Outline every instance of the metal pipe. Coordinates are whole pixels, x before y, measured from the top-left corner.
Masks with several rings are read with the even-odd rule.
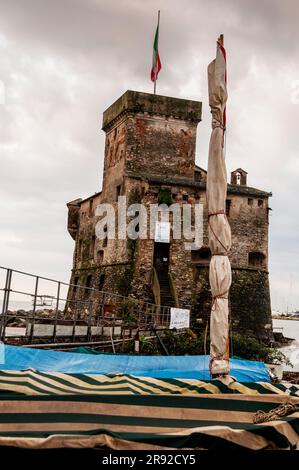
[[[111,339],[106,341],[82,342],[59,343],[44,343],[28,345],[23,345],[20,347],[29,348],[56,348],[62,346],[62,347],[66,346],[69,347],[84,346],[107,345],[111,344]],[[114,344],[117,344],[122,343],[123,339],[118,339],[120,340],[114,340]],[[130,338],[125,338],[124,341],[129,341],[132,339]],[[149,337],[145,338],[147,339],[151,339],[155,337],[153,336]]]
[[[5,286],[4,291],[4,295],[2,307],[1,328],[0,338],[3,342],[5,338],[5,332],[7,317],[7,312],[9,304],[9,296],[11,288],[12,270],[7,268]]]
[[[32,321],[30,330],[29,341],[31,343],[33,338],[34,330],[35,317],[36,309],[37,298],[38,290],[39,278],[37,275],[35,285],[34,301],[33,304],[32,318]]]
[[[56,339],[56,334],[58,318],[59,303],[60,299],[60,292],[61,284],[62,283],[58,282],[57,293],[56,305],[55,318],[53,330],[53,343]]]

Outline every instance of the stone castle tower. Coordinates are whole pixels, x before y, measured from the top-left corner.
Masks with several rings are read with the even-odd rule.
[[[207,244],[207,220],[205,194],[206,171],[195,164],[196,127],[201,120],[201,102],[192,101],[132,91],[128,91],[104,112],[102,127],[106,134],[103,190],[86,199],[78,199],[68,203],[68,230],[75,242],[74,259],[69,298],[81,296],[76,286],[92,287],[97,290],[111,292],[153,302],[157,304],[191,308],[193,319],[205,322],[210,316],[211,300],[208,278],[208,270],[210,254]],[[247,173],[240,168],[231,173],[231,181],[228,185],[226,212],[232,231],[232,249],[230,253],[233,279],[230,296],[232,324],[241,332],[251,332],[259,338],[269,337],[271,330],[271,312],[268,273],[268,200],[270,193],[247,186]],[[95,208],[102,203],[112,203],[117,213],[117,204],[119,196],[126,196],[129,204],[140,203],[146,206],[153,203],[204,204],[204,245],[198,250],[186,251],[184,241],[175,239],[170,235],[169,243],[162,243],[153,239],[122,240],[96,239],[95,228],[98,218],[95,214]]]

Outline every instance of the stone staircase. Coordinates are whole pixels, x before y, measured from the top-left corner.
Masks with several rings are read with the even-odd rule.
[[[158,277],[160,286],[160,302],[161,306],[166,306],[175,307],[175,301],[171,292],[168,273],[167,271],[160,271],[157,273]]]

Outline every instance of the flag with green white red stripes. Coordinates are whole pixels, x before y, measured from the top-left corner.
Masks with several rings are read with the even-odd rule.
[[[157,79],[159,73],[162,67],[160,58],[158,45],[159,41],[159,20],[158,23],[155,35],[153,47],[153,59],[151,73],[151,79],[154,83]]]

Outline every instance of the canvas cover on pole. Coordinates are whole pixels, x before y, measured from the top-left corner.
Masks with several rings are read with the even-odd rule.
[[[217,40],[217,48],[216,59],[209,64],[208,69],[209,103],[212,115],[212,131],[210,140],[208,165],[207,184],[208,227],[209,245],[212,254],[209,275],[212,297],[212,302],[210,322],[210,370],[212,374],[229,374],[229,308],[228,299],[231,282],[231,268],[228,255],[231,245],[231,233],[226,214],[227,176],[224,154],[224,138],[226,122],[226,103],[227,99],[226,76],[226,54],[223,44],[223,35]]]

